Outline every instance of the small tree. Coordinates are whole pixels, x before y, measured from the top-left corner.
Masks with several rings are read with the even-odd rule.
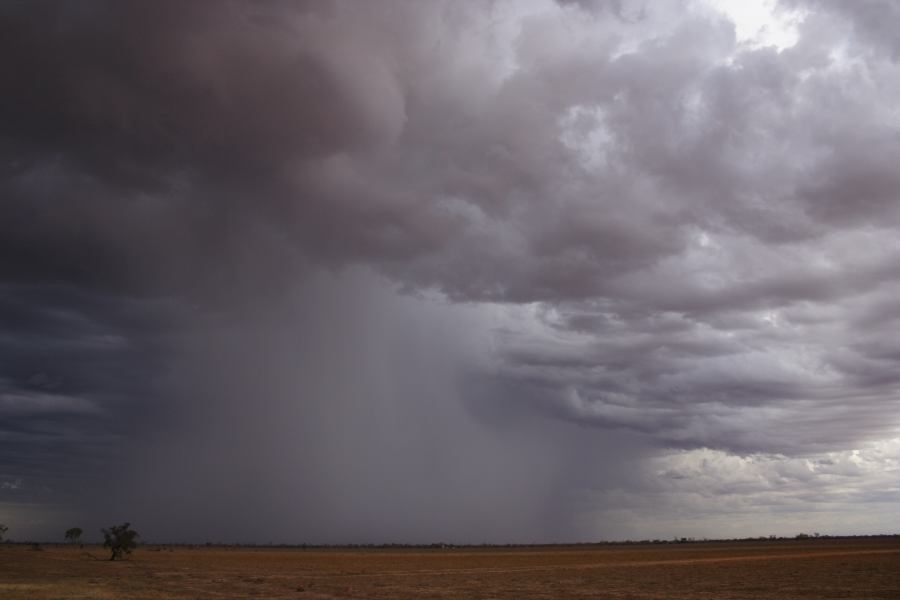
[[[7,531],[8,531],[8,527],[4,524],[0,524],[0,541],[3,541],[3,539]]]
[[[77,527],[69,528],[65,533],[65,539],[70,542],[74,545],[79,543],[83,530]]]
[[[120,558],[125,554],[130,554],[133,549],[137,547],[137,539],[139,536],[137,532],[130,528],[130,523],[127,522],[121,525],[112,526],[108,529],[101,529],[104,536],[104,542],[103,546],[111,550],[110,562]]]

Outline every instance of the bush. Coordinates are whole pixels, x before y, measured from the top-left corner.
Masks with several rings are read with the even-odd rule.
[[[112,526],[108,529],[102,529],[104,540],[103,546],[110,549],[111,555],[109,560],[113,561],[121,557],[125,554],[130,554],[137,544],[138,533],[130,527],[130,523],[127,522],[121,525]]]

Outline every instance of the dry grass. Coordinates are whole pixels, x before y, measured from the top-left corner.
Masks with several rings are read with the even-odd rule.
[[[49,548],[37,553],[26,546],[0,547],[0,597],[5,600],[66,599],[252,598],[293,599],[361,598],[373,599],[474,598],[484,599],[567,598],[727,599],[790,598],[826,599],[831,598],[900,599],[900,542],[896,539],[868,540],[821,540],[754,543],[703,543],[683,545],[551,548],[535,549],[364,550],[360,551],[279,549],[140,549],[127,561],[107,562],[101,549]]]

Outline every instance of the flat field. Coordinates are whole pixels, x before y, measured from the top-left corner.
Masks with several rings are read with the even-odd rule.
[[[66,599],[187,599],[224,598],[319,599],[342,598],[378,599],[467,598],[489,599],[562,598],[700,599],[900,599],[900,538],[842,540],[830,539],[795,541],[558,547],[366,550],[339,550],[154,547],[139,548],[127,561],[108,562],[101,547],[70,548],[48,547],[38,552],[27,546],[0,546],[0,597],[5,600]]]

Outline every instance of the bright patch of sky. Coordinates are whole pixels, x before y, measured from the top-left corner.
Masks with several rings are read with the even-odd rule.
[[[736,37],[739,44],[755,47],[774,46],[780,51],[795,45],[798,39],[797,26],[803,18],[803,14],[778,7],[776,0],[702,0],[702,3],[723,14],[734,23]]]
[[[820,532],[837,535],[858,535],[880,530],[879,523],[896,521],[898,514],[900,462],[900,437],[864,444],[860,448],[793,457],[768,454],[737,455],[707,448],[673,451],[646,462],[640,475],[642,482],[635,490],[623,488],[584,493],[579,499],[587,506],[605,506],[604,510],[592,513],[589,509],[582,516],[582,526],[593,529],[596,537],[668,538],[685,536],[710,537],[750,537],[769,534],[784,535]],[[632,524],[628,527],[609,526],[616,522]],[[854,510],[861,505],[866,507],[864,511]],[[660,501],[667,506],[660,511]]]

